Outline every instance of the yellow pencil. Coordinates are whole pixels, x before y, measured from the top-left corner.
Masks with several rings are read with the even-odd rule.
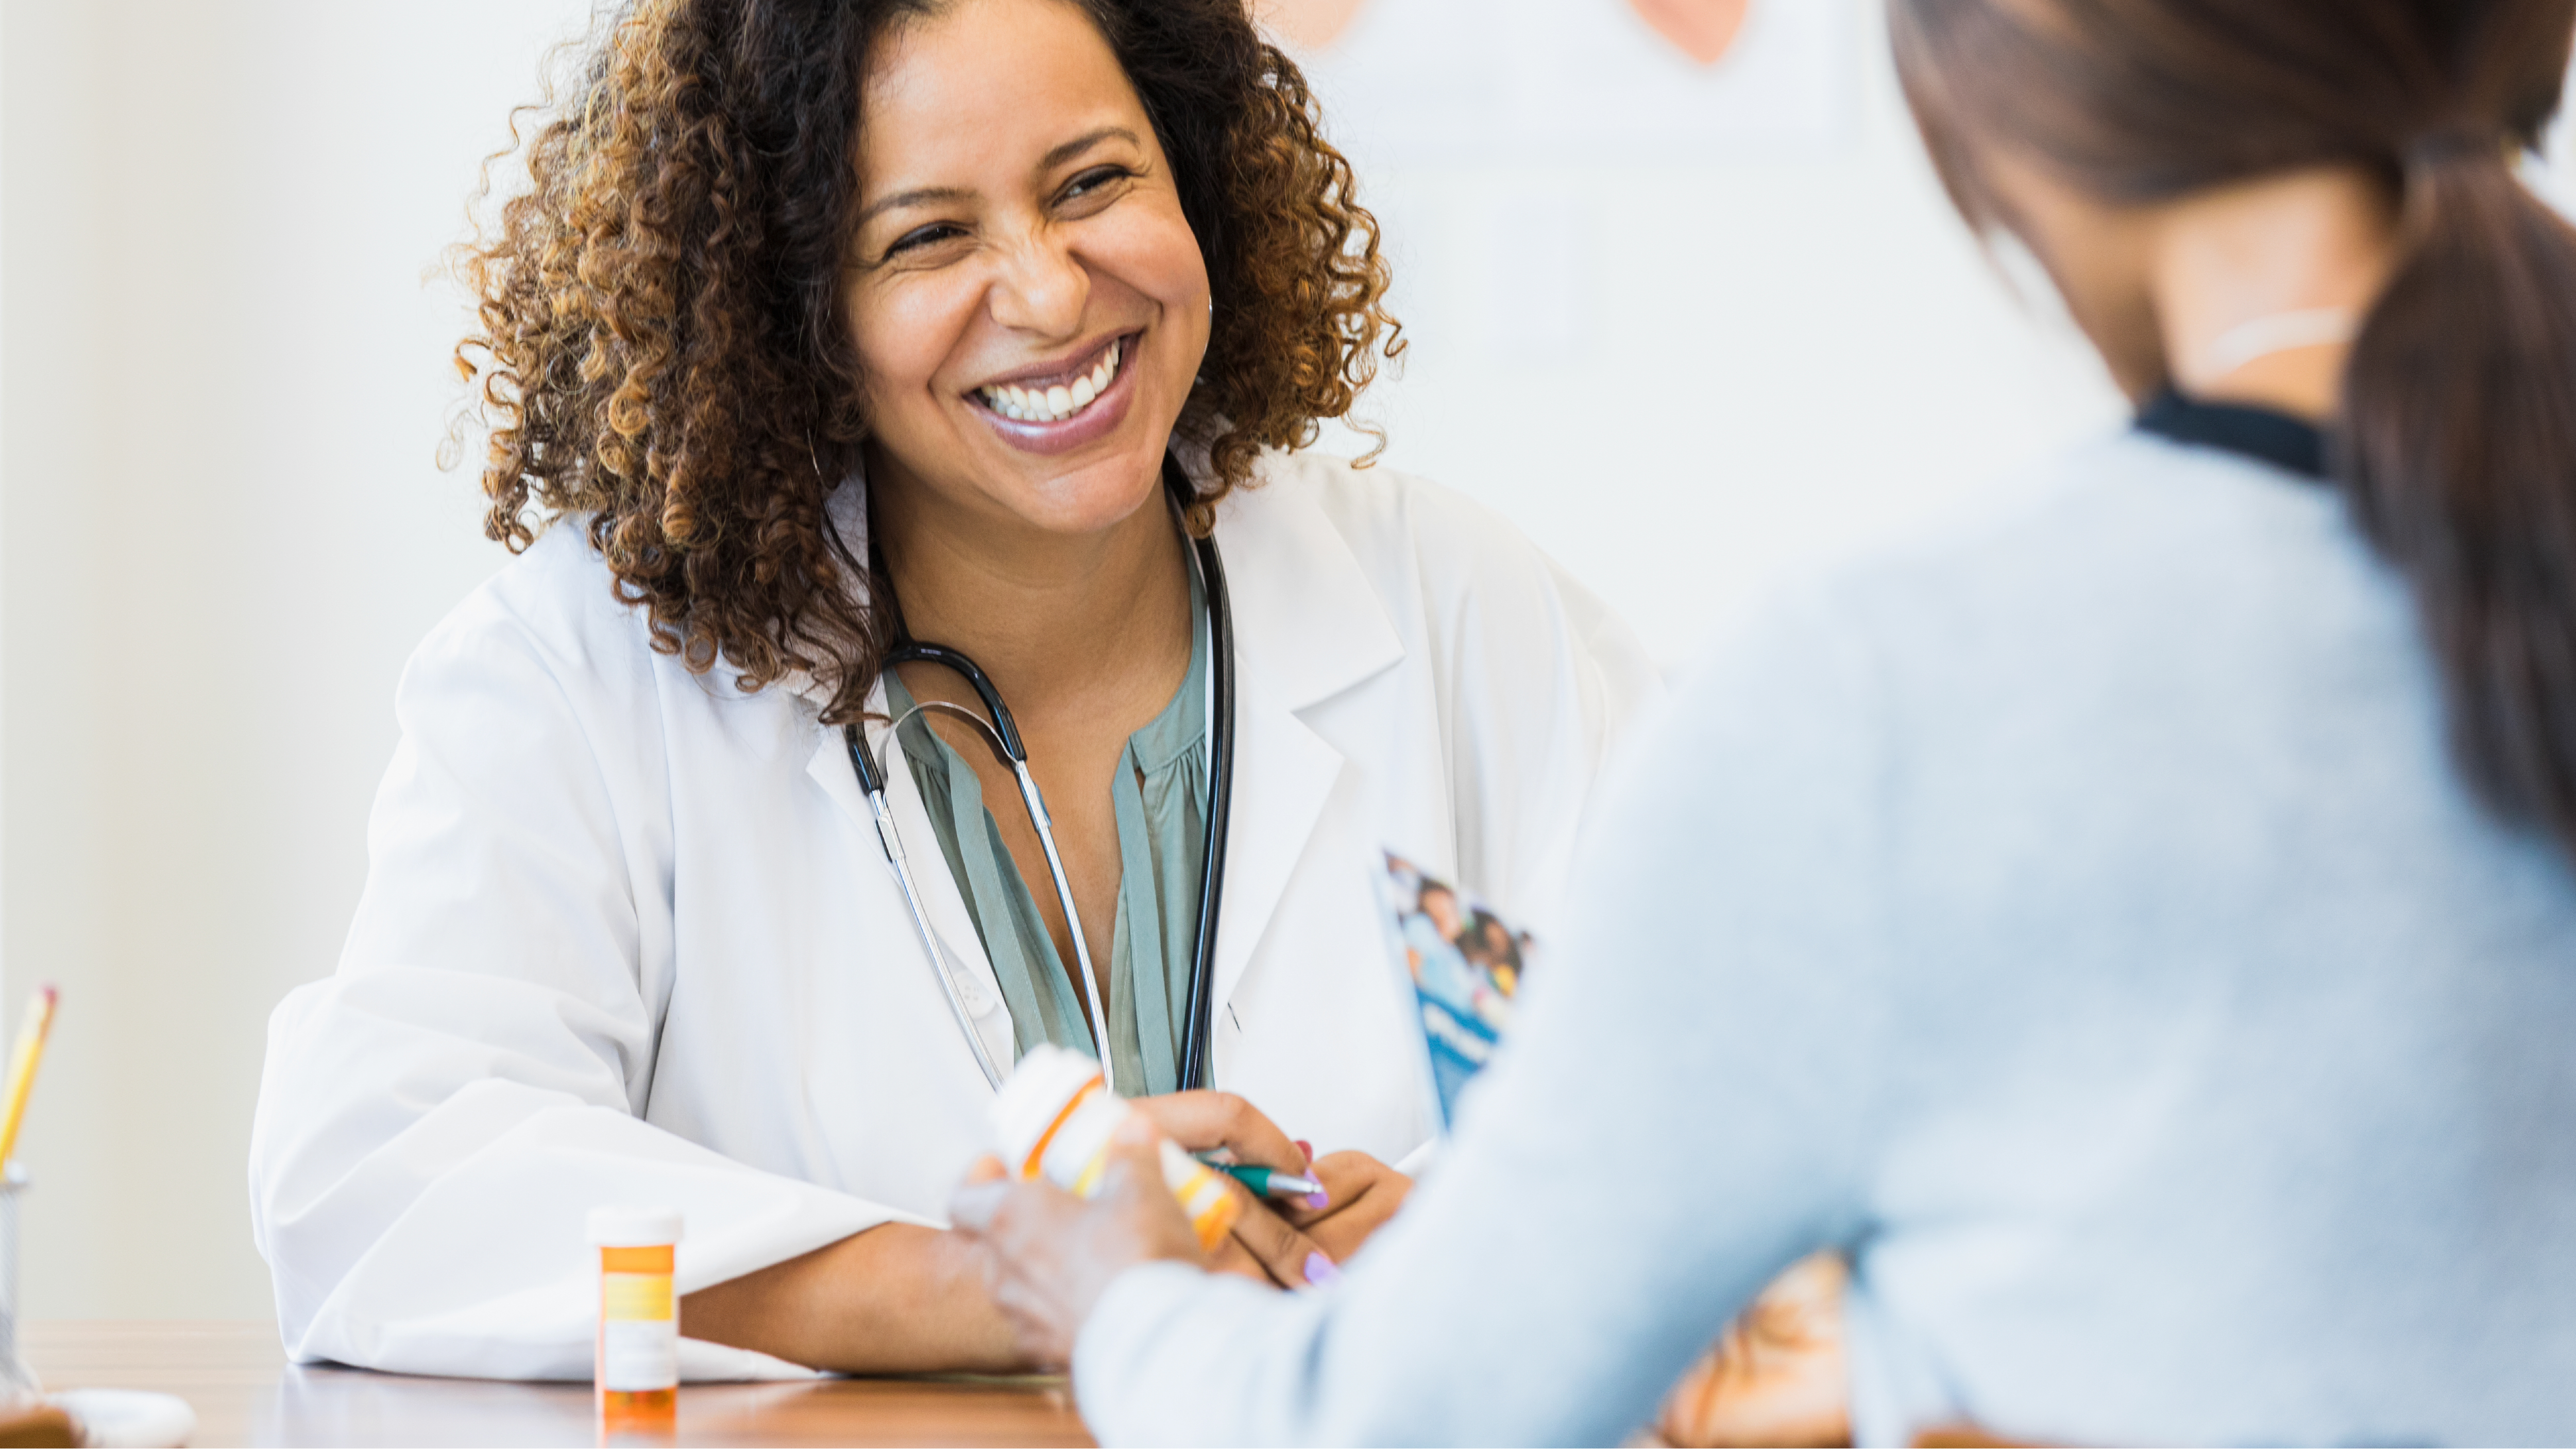
[[[5,1169],[20,1129],[35,1073],[39,1064],[55,1010],[58,992],[53,985],[41,987],[30,1003],[9,1067],[5,1108],[0,1108],[0,1169]]]

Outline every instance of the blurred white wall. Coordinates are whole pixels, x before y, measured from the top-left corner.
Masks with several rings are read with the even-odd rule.
[[[445,361],[461,309],[422,275],[461,230],[463,201],[512,104],[532,96],[544,46],[580,25],[586,0],[0,0],[0,946],[7,1017],[36,980],[63,984],[64,1011],[21,1154],[38,1181],[26,1220],[25,1310],[33,1317],[266,1317],[267,1275],[249,1245],[243,1169],[267,1012],[286,988],[330,970],[363,874],[366,805],[393,743],[390,689],[416,638],[503,557],[478,536],[473,482],[431,465],[455,391]],[[1853,124],[1819,154],[1376,168],[1363,181],[1390,229],[1414,354],[1368,408],[1393,431],[1389,463],[1446,479],[1500,506],[1633,617],[1667,659],[1781,575],[1973,504],[2001,470],[2118,414],[2098,371],[2066,338],[2024,318],[1948,215],[1905,126],[1865,0],[1852,0]],[[1528,337],[1497,323],[1491,303],[1530,227],[1582,276],[1573,305]]]
[[[410,644],[502,558],[478,537],[472,482],[437,472],[433,460],[454,388],[443,364],[460,312],[422,273],[458,234],[480,156],[506,140],[508,107],[533,93],[544,43],[580,23],[585,0],[7,0],[0,18],[0,561],[0,802],[0,913],[8,1017],[36,980],[61,982],[63,1011],[20,1152],[37,1182],[24,1222],[25,1306],[32,1317],[269,1315],[266,1272],[249,1245],[244,1162],[267,1011],[289,986],[329,971],[364,869],[363,815],[393,741],[390,692]]]
[[[1757,0],[1746,34],[1788,5],[1847,10],[1847,111],[1838,140],[1799,146],[1744,145],[1703,161],[1657,151],[1594,155],[1581,145],[1533,145],[1544,164],[1395,165],[1376,162],[1377,136],[1342,133],[1389,238],[1397,275],[1392,303],[1412,342],[1400,379],[1362,407],[1389,427],[1387,462],[1465,488],[1501,508],[1619,607],[1670,664],[1772,582],[1975,505],[2023,462],[2124,416],[2107,376],[2044,292],[2026,308],[1955,217],[1922,155],[1887,61],[1878,4],[1861,0]],[[1596,12],[1603,26],[1636,24],[1610,0],[1545,0]],[[1526,278],[1529,260],[1572,280]],[[1523,295],[1536,304],[1528,327],[1511,310]]]

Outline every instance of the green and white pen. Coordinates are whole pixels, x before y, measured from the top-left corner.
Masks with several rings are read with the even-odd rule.
[[[1219,1169],[1241,1183],[1256,1196],[1275,1198],[1312,1198],[1323,1194],[1322,1184],[1314,1179],[1259,1166],[1220,1163]]]

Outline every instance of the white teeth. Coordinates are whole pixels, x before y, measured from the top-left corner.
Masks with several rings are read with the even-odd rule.
[[[1114,382],[1124,353],[1121,343],[1114,341],[1094,368],[1068,385],[1054,385],[1040,392],[1009,384],[981,389],[978,396],[994,411],[1013,420],[1042,423],[1063,421],[1089,407]]]

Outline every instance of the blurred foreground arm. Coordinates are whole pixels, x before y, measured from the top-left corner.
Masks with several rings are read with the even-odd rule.
[[[1866,978],[1880,960],[1880,913],[1867,872],[1879,785],[1868,661],[1830,630],[1780,629],[1692,687],[1668,726],[1618,773],[1553,970],[1534,978],[1517,1033],[1466,1103],[1457,1140],[1415,1199],[1331,1290],[1282,1296],[1211,1278],[1169,1246],[1172,1216],[1146,1192],[1080,1204],[1032,1192],[970,1186],[956,1210],[985,1234],[1026,1342],[1071,1357],[1086,1418],[1107,1442],[1612,1442],[1649,1421],[1659,1397],[1737,1311],[1790,1262],[1861,1231],[1873,1066],[1885,1020]]]

